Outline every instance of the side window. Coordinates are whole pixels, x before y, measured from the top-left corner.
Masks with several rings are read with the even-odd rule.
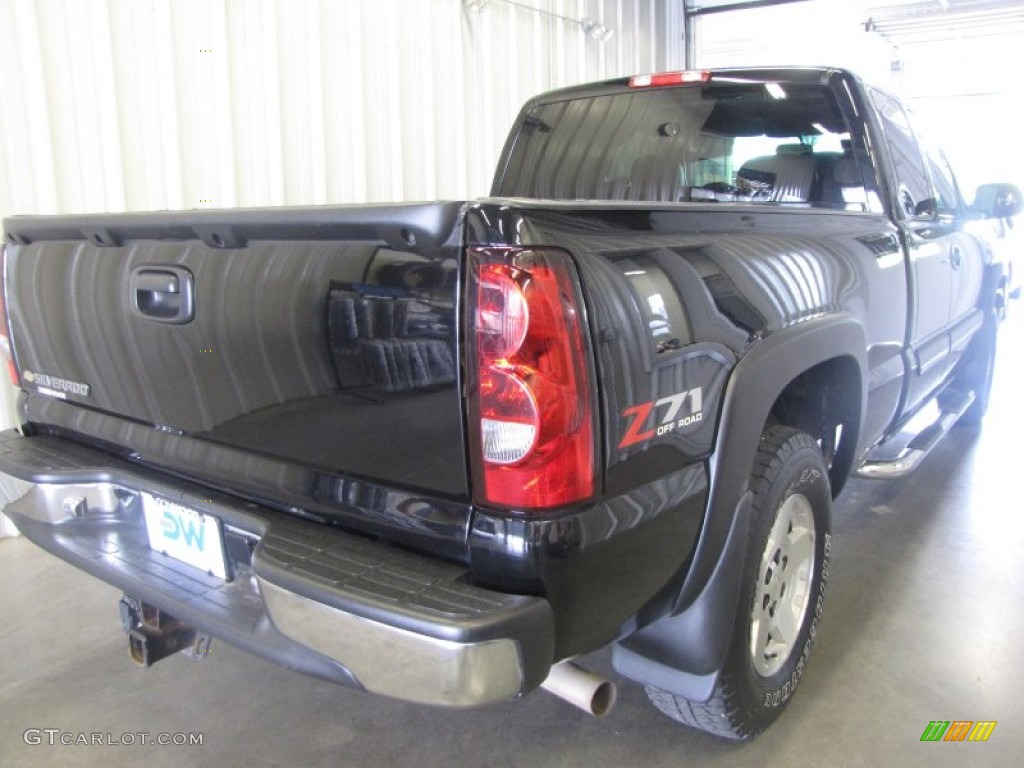
[[[902,106],[894,98],[870,88],[871,96],[882,122],[893,160],[899,188],[898,204],[907,218],[914,218],[925,214],[927,203],[933,196],[927,171],[915,136]]]
[[[926,158],[933,186],[937,213],[955,215],[961,208],[961,201],[957,184],[951,169],[943,153],[938,148],[926,146]]]

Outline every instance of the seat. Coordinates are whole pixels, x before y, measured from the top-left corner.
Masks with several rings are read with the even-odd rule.
[[[785,144],[778,147],[775,155],[754,158],[743,164],[737,174],[737,185],[754,199],[776,202],[809,202],[815,177],[816,161],[809,148],[798,144]]]
[[[845,138],[842,142],[842,153],[823,153],[818,155],[819,188],[816,196],[816,200],[829,205],[837,205],[856,210],[863,210],[868,198],[863,175],[865,170],[855,157],[851,142]],[[866,172],[872,173],[869,167]]]

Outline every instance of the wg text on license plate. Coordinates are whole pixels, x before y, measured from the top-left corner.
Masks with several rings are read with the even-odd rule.
[[[227,576],[219,520],[182,505],[142,492],[143,508],[150,548],[226,580]]]

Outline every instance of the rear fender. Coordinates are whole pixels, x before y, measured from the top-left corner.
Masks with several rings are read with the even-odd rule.
[[[813,319],[768,337],[751,349],[733,369],[725,394],[714,455],[710,459],[711,486],[706,517],[692,563],[671,614],[617,644],[613,657],[616,670],[630,678],[694,700],[705,700],[711,695],[731,641],[746,554],[750,501],[748,483],[761,434],[780,395],[800,374],[837,357],[852,357],[860,372],[860,421],[863,421],[866,386],[866,342],[861,325],[852,317],[845,315]]]

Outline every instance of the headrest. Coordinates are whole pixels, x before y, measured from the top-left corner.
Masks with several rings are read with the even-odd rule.
[[[776,155],[784,156],[801,155],[808,155],[812,154],[813,150],[811,146],[800,143],[780,144],[776,149]]]

